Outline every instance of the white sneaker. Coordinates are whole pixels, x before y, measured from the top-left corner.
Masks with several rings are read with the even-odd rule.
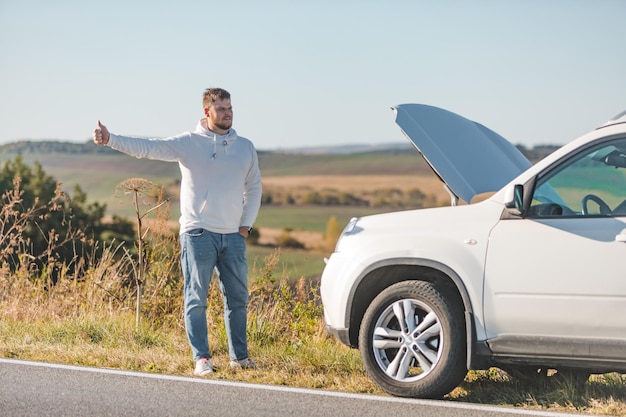
[[[240,360],[232,360],[230,361],[230,365],[231,369],[257,369],[257,365],[256,364],[252,359],[248,358]]]
[[[209,359],[207,358],[202,358],[198,360],[197,359],[194,371],[194,375],[203,376],[211,374],[215,371]]]

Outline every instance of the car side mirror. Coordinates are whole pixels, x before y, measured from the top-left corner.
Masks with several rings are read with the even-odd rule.
[[[517,184],[508,192],[506,201],[505,206],[511,214],[518,216],[523,216],[524,212],[524,197],[523,199],[524,191],[524,186],[520,184]]]

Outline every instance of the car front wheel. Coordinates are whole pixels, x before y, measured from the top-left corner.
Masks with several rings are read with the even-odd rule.
[[[446,297],[445,293],[435,284],[419,281],[406,281],[394,285],[381,292],[373,301],[367,310],[362,323],[359,336],[359,346],[363,363],[368,375],[381,389],[395,396],[421,398],[441,398],[461,383],[467,372],[465,361],[466,353],[466,332],[462,306],[455,296]]]

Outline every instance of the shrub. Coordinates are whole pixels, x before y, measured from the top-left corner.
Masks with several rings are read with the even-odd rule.
[[[284,229],[282,233],[277,239],[277,246],[285,248],[302,249],[306,246],[291,235],[288,230]]]

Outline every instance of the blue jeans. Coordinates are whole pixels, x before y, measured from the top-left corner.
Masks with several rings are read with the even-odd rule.
[[[190,343],[194,360],[211,357],[208,339],[207,319],[206,315],[208,290],[214,268],[216,268],[224,301],[224,318],[229,350],[230,360],[240,360],[248,358],[246,330],[248,296],[247,275],[248,271],[246,255],[246,240],[240,233],[226,234],[213,233],[203,229],[194,229],[181,235],[181,263],[184,280],[184,317],[187,336]]]

